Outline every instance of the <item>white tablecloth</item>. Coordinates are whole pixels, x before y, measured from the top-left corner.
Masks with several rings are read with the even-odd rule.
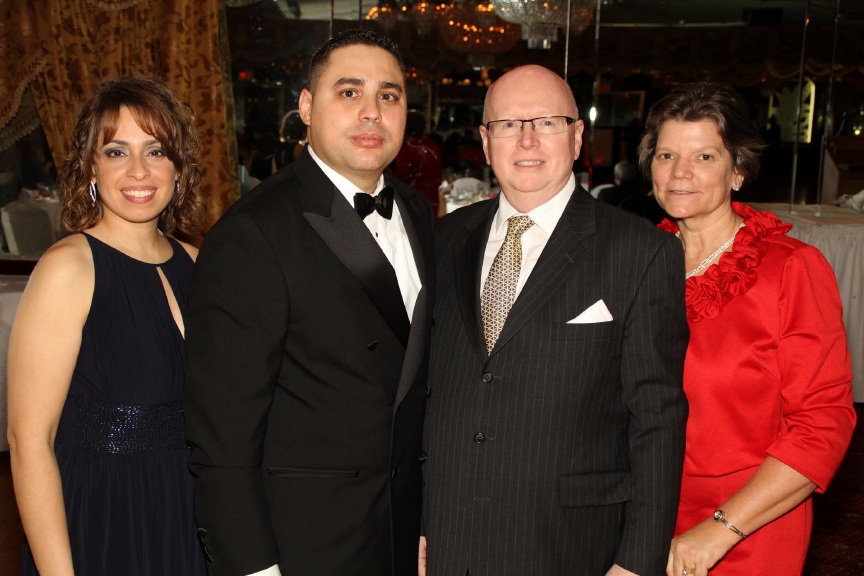
[[[864,402],[864,215],[851,209],[825,205],[793,205],[791,215],[789,204],[771,203],[750,203],[755,209],[772,212],[782,220],[794,225],[789,235],[815,247],[821,251],[834,270],[844,308],[843,315],[852,363],[855,402]]]
[[[60,237],[61,230],[60,213],[61,204],[59,200],[55,198],[47,198],[37,197],[34,201],[38,206],[48,214],[55,235],[55,239]]]
[[[7,357],[10,333],[12,325],[19,302],[29,277],[25,276],[14,276],[0,275],[0,451],[8,451],[9,447],[7,439]]]

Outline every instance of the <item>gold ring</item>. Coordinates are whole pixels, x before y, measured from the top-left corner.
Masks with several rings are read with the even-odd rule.
[[[691,568],[684,568],[682,572],[682,576],[694,575],[697,568],[693,567]]]

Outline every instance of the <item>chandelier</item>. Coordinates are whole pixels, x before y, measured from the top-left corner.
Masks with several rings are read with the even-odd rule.
[[[587,27],[593,13],[594,0],[569,0],[570,8],[568,16],[568,0],[492,0],[495,11],[502,19],[508,22],[522,25],[522,39],[526,40],[529,49],[539,48],[550,49],[553,42],[557,41],[557,34],[558,28],[566,25],[569,17],[572,29],[578,34]]]
[[[503,53],[514,48],[520,39],[518,27],[504,21],[496,15],[493,4],[447,4],[440,9],[439,31],[446,47],[454,51],[465,54],[493,55]],[[480,58],[484,63],[489,59]]]
[[[378,4],[370,9],[365,16],[365,20],[372,20],[378,22],[384,32],[392,32],[396,26],[399,15],[400,9],[394,0],[380,0]]]
[[[439,5],[426,0],[413,3],[408,10],[408,14],[410,19],[414,24],[420,36],[426,36],[430,34],[438,17],[437,13],[440,9]]]

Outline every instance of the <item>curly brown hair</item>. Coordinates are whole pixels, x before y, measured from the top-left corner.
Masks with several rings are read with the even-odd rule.
[[[680,85],[652,106],[646,121],[645,131],[638,148],[639,163],[646,180],[651,181],[651,169],[660,128],[664,122],[671,120],[687,122],[696,122],[710,119],[716,123],[718,132],[732,158],[734,168],[748,181],[756,180],[760,167],[760,153],[765,147],[757,126],[741,96],[732,88],[726,84],[714,82],[694,82]]]
[[[182,234],[193,235],[198,231],[206,210],[203,196],[200,189],[201,175],[199,164],[200,143],[194,127],[194,119],[191,106],[178,100],[163,81],[151,78],[123,78],[101,84],[97,93],[84,104],[74,128],[69,152],[58,173],[62,194],[62,222],[69,230],[79,232],[95,225],[102,217],[102,204],[98,196],[95,208],[89,193],[89,186],[94,173],[94,159],[97,149],[111,140],[117,131],[121,107],[126,107],[141,128],[159,141],[178,174],[178,189],[159,218],[159,228],[166,235]]]

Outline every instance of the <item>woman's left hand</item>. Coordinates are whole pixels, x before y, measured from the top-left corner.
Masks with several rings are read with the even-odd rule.
[[[713,521],[713,518],[708,518],[672,540],[666,572],[668,576],[683,576],[686,570],[686,575],[707,576],[709,570],[730,550],[741,540],[737,535]]]

